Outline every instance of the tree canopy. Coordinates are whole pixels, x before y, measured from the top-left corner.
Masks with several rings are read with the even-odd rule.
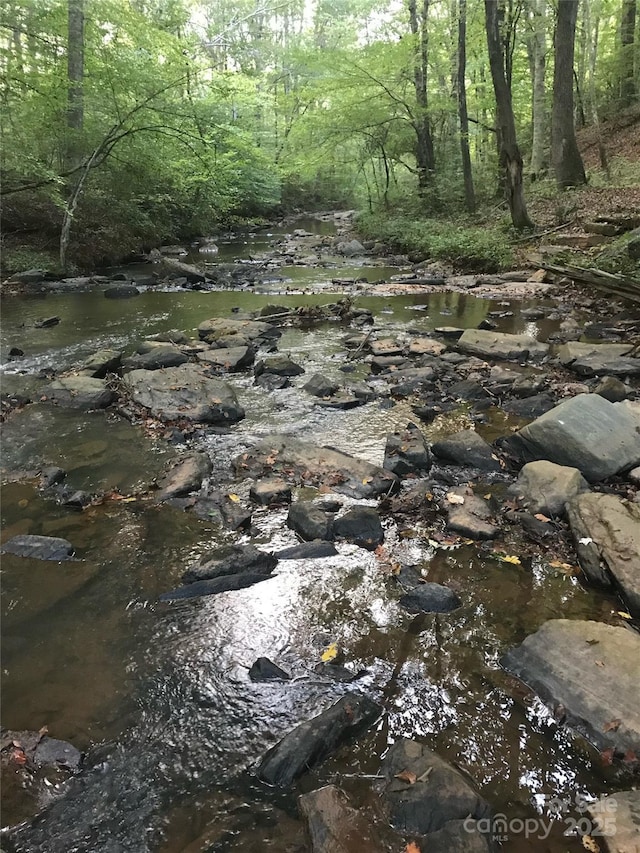
[[[220,0],[7,0],[0,32],[0,68],[2,76],[4,233],[39,233],[43,241],[61,240],[63,259],[105,259],[173,237],[203,235],[222,225],[297,209],[355,206],[372,209],[402,202],[433,215],[487,200],[508,180],[514,162],[538,179],[553,165],[563,186],[585,173],[574,161],[571,171],[562,162],[561,96],[575,107],[568,124],[591,121],[608,109],[621,110],[633,104],[639,92],[635,0],[563,0],[575,20],[575,56],[555,53],[555,62],[565,62],[559,82],[552,86],[558,5],[548,0],[493,0],[505,96],[511,100],[512,120],[506,119],[494,86],[484,3],[474,0],[314,0]],[[551,118],[554,102],[554,154],[551,158]]]

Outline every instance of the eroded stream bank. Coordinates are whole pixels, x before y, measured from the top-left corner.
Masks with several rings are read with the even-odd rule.
[[[535,683],[552,710],[500,666],[501,659],[550,620],[596,621],[636,639],[633,571],[605,590],[586,581],[589,552],[581,553],[582,573],[563,506],[564,474],[552,507],[549,480],[529,513],[510,489],[522,464],[517,447],[503,440],[544,412],[582,398],[621,424],[620,446],[604,479],[586,450],[582,457],[563,439],[564,462],[584,471],[571,500],[602,494],[636,518],[636,480],[628,475],[637,445],[628,440],[625,416],[636,417],[638,372],[629,339],[637,319],[623,307],[580,299],[574,307],[553,288],[536,300],[478,298],[467,291],[371,296],[350,288],[348,304],[335,294],[285,293],[282,281],[245,290],[203,292],[148,285],[133,299],[104,299],[105,282],[86,290],[4,300],[4,344],[26,354],[4,365],[3,393],[23,406],[9,410],[3,429],[3,544],[23,534],[65,538],[77,559],[58,563],[4,553],[3,725],[12,732],[47,730],[86,753],[81,769],[56,792],[63,771],[15,763],[17,746],[9,746],[6,824],[41,814],[2,840],[8,850],[300,851],[309,849],[296,797],[331,783],[345,790],[383,849],[396,850],[412,840],[429,849],[422,830],[392,818],[394,786],[414,792],[427,783],[384,779],[384,755],[403,738],[414,739],[464,771],[492,810],[511,822],[502,846],[510,851],[583,849],[578,837],[563,834],[583,816],[582,803],[634,786],[637,710],[625,704],[635,688],[615,679],[616,665],[628,676],[637,660],[609,658],[607,637],[551,637],[555,648],[593,652],[579,661],[585,685],[595,678],[606,684],[607,699],[585,731],[595,746],[575,734],[574,706]],[[381,706],[377,720],[284,790],[267,786],[255,771],[268,749],[351,691]],[[266,578],[247,588],[162,603],[162,594],[183,588],[182,573],[211,564],[211,551],[231,543],[277,554],[301,541],[310,529],[335,542],[335,556],[279,560]],[[399,601],[424,581],[451,589],[460,604],[448,613],[411,613]],[[293,679],[254,683],[247,672],[259,657],[269,657]],[[365,470],[340,458],[322,467],[312,450],[324,444],[377,467]],[[254,489],[270,477],[286,481],[277,506],[260,505]],[[363,505],[381,520],[383,543],[374,524],[355,531],[343,519]],[[597,502],[578,514],[597,546],[601,535]],[[306,286],[347,274],[301,265]],[[85,360],[104,349],[116,352],[91,361],[94,375],[109,361],[106,380],[77,374]],[[518,828],[526,820],[550,822],[548,836]],[[468,431],[453,446],[445,439],[471,428],[491,446],[470,443]],[[481,325],[495,336],[484,354],[473,331]],[[593,417],[588,404],[573,416],[573,431]],[[558,351],[560,341],[580,338],[587,347]],[[59,316],[60,323],[35,330],[36,319]],[[160,347],[141,343],[155,335],[175,340]],[[197,379],[193,397],[175,397]],[[89,412],[102,392],[107,407]],[[360,278],[361,268],[350,262],[350,278]],[[627,561],[640,575],[637,551]],[[57,483],[51,467],[67,472]]]

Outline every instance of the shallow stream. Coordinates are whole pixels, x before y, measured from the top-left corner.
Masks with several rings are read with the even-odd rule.
[[[88,753],[88,766],[46,811],[6,846],[15,851],[159,851],[163,853],[306,850],[295,795],[331,781],[343,786],[357,803],[371,802],[381,757],[398,736],[417,737],[468,773],[495,810],[511,818],[545,817],[548,797],[595,796],[629,784],[616,768],[603,766],[598,752],[555,723],[541,703],[499,667],[500,655],[552,617],[612,620],[619,603],[540,558],[517,566],[498,562],[488,548],[464,545],[446,550],[430,544],[429,530],[399,531],[389,523],[385,548],[400,560],[421,564],[425,578],[452,586],[464,601],[461,609],[445,616],[409,616],[397,606],[398,588],[375,555],[354,546],[340,544],[338,557],[312,561],[280,561],[273,578],[246,590],[162,605],[157,595],[177,585],[184,569],[223,541],[252,542],[270,551],[296,542],[283,510],[255,510],[251,535],[232,534],[194,516],[141,497],[149,484],[185,447],[149,437],[116,414],[71,412],[38,402],[12,414],[3,426],[2,542],[19,533],[61,536],[75,544],[77,562],[55,564],[3,556],[3,727],[18,730],[47,728]],[[205,318],[257,310],[269,302],[292,306],[335,301],[335,294],[148,291],[131,300],[106,300],[100,291],[5,300],[3,315],[3,381],[19,371],[35,376],[40,371],[70,369],[99,348],[120,348],[129,353],[144,336],[177,328],[191,334]],[[320,408],[297,387],[271,393],[252,385],[252,376],[230,375],[248,417],[228,434],[206,436],[216,478],[228,483],[230,459],[264,435],[283,431],[381,464],[386,434],[412,417],[407,404],[384,408],[378,401],[344,412]],[[259,783],[251,771],[265,751],[296,725],[318,713],[351,688],[380,699],[387,712],[376,727],[303,778],[295,791],[281,793]],[[556,327],[552,321],[526,322],[519,310],[535,303],[498,304],[454,292],[430,295],[358,299],[388,331],[427,331],[441,325],[475,327],[489,311],[501,310],[500,331],[533,333],[543,341]],[[309,330],[287,330],[278,344],[307,370],[343,379],[345,327],[329,323]],[[108,502],[76,512],[43,497],[30,477],[45,465],[61,465],[71,486],[95,492],[116,489],[138,500]],[[578,838],[563,835],[568,824],[556,819],[547,840],[513,833],[503,844],[504,851],[563,851],[583,849]],[[336,642],[349,668],[367,673],[351,685],[332,682],[315,671],[325,647]],[[267,656],[295,676],[289,683],[253,684],[246,671],[258,656]],[[4,826],[28,818],[39,804],[8,796],[3,809]],[[467,423],[464,410],[423,429],[430,439]],[[497,410],[479,432],[491,440],[514,424]],[[56,314],[59,325],[36,330],[34,320]],[[6,352],[15,345],[26,351],[23,360],[7,362]],[[304,285],[326,276],[326,272],[304,270]],[[236,242],[227,254],[240,257],[245,247]],[[486,486],[498,502],[502,496],[499,486]],[[296,269],[284,270],[295,284]]]

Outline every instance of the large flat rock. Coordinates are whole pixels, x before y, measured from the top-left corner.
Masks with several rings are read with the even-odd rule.
[[[108,388],[104,379],[100,379],[81,374],[77,374],[55,380],[40,392],[43,398],[62,406],[77,409],[88,410],[105,408],[113,402],[116,396],[115,392]]]
[[[270,338],[279,337],[281,333],[274,325],[263,321],[214,318],[203,321],[198,327],[198,337],[210,343],[214,343],[221,339],[231,338],[236,336],[251,341],[261,338]]]
[[[458,341],[456,349],[488,359],[509,360],[517,360],[525,358],[540,358],[547,354],[549,346],[528,335],[517,335],[477,329],[466,329]]]
[[[245,411],[238,403],[234,390],[225,382],[210,376],[200,367],[189,363],[176,367],[154,370],[134,370],[125,376],[124,381],[129,388],[133,401],[150,410],[153,415],[163,421],[175,421],[183,419],[198,422],[220,424],[234,423],[245,417]]]
[[[570,342],[559,348],[558,357],[562,364],[582,376],[608,375],[621,376],[640,376],[640,359],[628,356],[633,349],[633,344],[618,344],[614,343],[602,344]]]
[[[274,435],[234,459],[233,465],[236,475],[256,479],[278,473],[288,483],[301,482],[310,485],[332,487],[335,491],[357,497],[368,498],[396,490],[399,484],[398,478],[391,472],[332,448],[322,447],[284,435]]]
[[[584,735],[600,749],[613,747],[617,751],[640,750],[640,702],[637,695],[640,682],[640,636],[630,628],[610,626],[604,623],[589,621],[550,620],[519,646],[509,651],[502,659],[503,666],[535,690],[546,703],[564,707],[567,723]]]
[[[631,613],[640,617],[640,506],[610,494],[586,493],[576,497],[568,505],[568,516],[581,568],[590,581],[605,586],[611,585],[612,580],[622,593]]]
[[[611,403],[597,394],[581,394],[561,403],[517,432],[507,443],[525,461],[545,459],[558,464],[576,468],[592,483],[634,467],[640,463],[640,420],[632,407],[622,403]]]

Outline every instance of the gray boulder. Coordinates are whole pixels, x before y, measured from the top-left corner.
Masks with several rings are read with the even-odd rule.
[[[455,610],[461,605],[461,601],[453,591],[442,585],[435,583],[425,583],[419,585],[402,596],[399,601],[399,605],[411,613],[445,613]]]
[[[384,532],[377,511],[371,507],[358,506],[349,510],[333,522],[333,537],[341,538],[372,551],[384,541]]]
[[[167,367],[175,367],[184,364],[188,362],[188,357],[179,349],[175,346],[168,344],[158,344],[148,348],[145,352],[135,354],[125,360],[124,365],[127,370],[134,370],[138,369],[147,370],[156,370]]]
[[[366,251],[363,245],[357,239],[351,239],[353,240],[339,242],[336,247],[336,251],[348,257],[351,257],[364,254]]]
[[[401,738],[391,748],[383,760],[381,769],[386,781],[384,795],[390,806],[392,825],[405,834],[427,835],[440,831],[451,822],[463,821],[468,818],[474,820],[487,819],[490,814],[489,806],[473,789],[467,780],[458,771],[421,743]],[[413,784],[397,776],[412,773],[417,779]]]
[[[255,354],[253,348],[249,346],[237,346],[239,347],[217,348],[198,353],[197,357],[200,362],[210,365],[215,368],[231,371],[240,370],[253,364]]]
[[[339,384],[329,379],[322,374],[317,373],[312,375],[308,381],[302,387],[306,392],[314,396],[322,398],[332,396],[339,388]]]
[[[613,343],[603,344],[570,342],[561,347],[558,353],[559,360],[572,371],[582,376],[612,375],[617,376],[640,376],[640,360],[626,355],[633,350],[633,344],[619,344]]]
[[[270,553],[264,552],[251,545],[232,545],[214,551],[202,562],[188,569],[182,576],[183,582],[187,584],[229,576],[243,574],[270,575],[277,564],[277,558]]]
[[[582,570],[591,582],[608,587],[614,584],[621,592],[632,614],[640,617],[640,505],[621,499],[615,495],[598,493],[581,494],[567,505],[569,521],[574,538],[578,557]]]
[[[198,335],[200,339],[212,344],[221,339],[238,336],[250,341],[262,339],[271,339],[279,337],[281,333],[279,329],[271,324],[262,321],[214,318],[202,322],[198,327]]]
[[[495,538],[499,532],[499,528],[491,522],[492,513],[486,501],[474,494],[470,488],[462,487],[455,487],[448,495],[448,513],[447,530],[475,540],[486,540]]]
[[[317,539],[324,540],[332,540],[333,514],[325,511],[310,502],[302,501],[297,501],[290,506],[286,524],[308,542]]]
[[[106,408],[114,401],[116,396],[115,392],[108,388],[103,380],[84,375],[74,375],[58,379],[42,389],[41,395],[48,400],[64,407],[86,410]]]
[[[547,516],[564,516],[565,504],[581,493],[589,490],[589,485],[577,469],[542,460],[525,464],[519,474],[516,482],[508,491],[517,498],[520,504],[532,514],[541,513]]]
[[[375,824],[363,808],[354,809],[343,791],[333,785],[328,785],[300,796],[298,802],[300,811],[305,822],[311,845],[311,853],[350,853],[355,849],[351,839],[357,839],[356,849],[370,853],[381,853],[390,849],[376,834]]]
[[[281,377],[288,377],[300,375],[305,372],[303,367],[297,364],[285,355],[280,354],[263,359],[255,364],[254,371],[255,376],[259,377],[263,374],[274,374]]]
[[[188,494],[199,489],[204,479],[212,471],[212,463],[207,455],[200,453],[194,453],[176,464],[157,481],[160,491],[156,496],[156,501],[160,502]]]
[[[467,467],[471,467],[490,472],[500,470],[499,460],[490,445],[473,430],[462,430],[440,441],[435,442],[431,448],[434,455],[447,462]]]
[[[74,548],[70,542],[62,538],[27,534],[23,534],[12,537],[0,548],[0,552],[35,559],[58,562],[70,560],[74,552]]]
[[[618,378],[614,376],[605,376],[594,389],[594,393],[598,394],[613,403],[625,400],[629,395],[629,388]]]
[[[521,645],[509,651],[502,659],[502,665],[536,691],[544,701],[556,707],[561,705],[567,722],[601,749],[612,747],[621,752],[640,750],[640,704],[638,700],[638,685],[640,681],[640,635],[630,629],[592,621],[552,620],[547,622],[534,634],[528,636]],[[610,725],[613,720],[620,720],[620,725]]]
[[[330,485],[334,491],[360,498],[370,498],[396,490],[399,484],[397,477],[391,472],[332,448],[322,447],[284,435],[273,435],[233,460],[233,466],[238,476],[258,479],[266,475],[280,475],[288,482],[302,482],[313,486]]]
[[[260,505],[267,506],[291,503],[292,495],[291,489],[284,480],[277,478],[266,478],[250,485],[250,499]]]
[[[422,431],[414,423],[409,423],[405,430],[395,432],[388,436],[385,451],[383,467],[401,477],[410,474],[421,476],[427,474],[431,467],[432,459]]]
[[[122,352],[117,350],[104,349],[97,352],[88,357],[81,367],[81,371],[94,378],[104,379],[107,374],[119,370],[122,360]]]
[[[245,415],[244,409],[239,405],[234,391],[227,383],[207,375],[201,367],[189,363],[181,366],[152,371],[144,370],[134,370],[125,376],[125,381],[135,402],[148,409],[156,417],[164,421],[184,420],[207,423],[222,424],[231,424],[243,419]]]
[[[581,394],[561,403],[517,432],[506,442],[516,454],[525,461],[544,459],[579,469],[588,481],[595,482],[638,465],[640,461],[640,420],[626,404],[612,404],[597,394]]]
[[[533,337],[526,335],[517,335],[477,329],[466,329],[456,344],[459,350],[491,360],[513,360],[541,358],[546,355],[549,349],[549,344],[539,342]]]

